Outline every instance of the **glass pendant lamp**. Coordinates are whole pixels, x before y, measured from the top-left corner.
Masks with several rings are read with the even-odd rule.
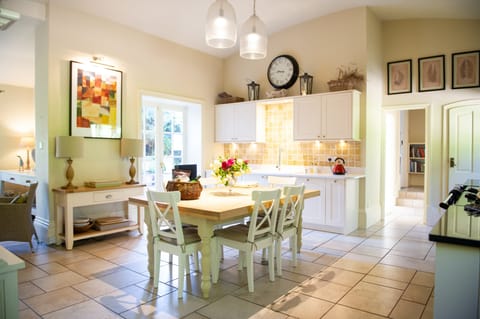
[[[235,45],[237,36],[236,23],[236,18],[234,10],[231,4],[226,0],[216,0],[210,7],[208,10],[205,28],[205,37],[207,45],[216,48],[229,48]]]
[[[253,3],[253,14],[243,25],[241,29],[240,38],[240,57],[247,59],[262,59],[266,57],[267,51],[267,44],[268,42],[266,28],[265,24],[256,16],[256,12],[255,7],[256,1],[254,0]]]

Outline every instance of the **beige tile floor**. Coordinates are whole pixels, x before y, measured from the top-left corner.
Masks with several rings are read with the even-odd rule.
[[[260,264],[260,255],[256,257],[255,272],[255,293],[247,293],[246,271],[238,271],[236,265],[236,251],[226,250],[219,283],[212,286],[211,297],[207,300],[201,297],[198,272],[187,277],[183,299],[177,299],[177,270],[167,263],[168,257],[164,256],[161,271],[161,282],[158,289],[153,289],[148,277],[146,262],[146,239],[135,232],[119,234],[75,243],[74,249],[68,252],[61,246],[39,245],[35,253],[31,254],[26,243],[1,243],[26,261],[26,268],[19,271],[20,318],[184,318],[193,319],[216,318],[329,318],[433,318],[433,298],[435,245],[428,241],[429,227],[421,224],[421,218],[413,214],[399,214],[386,221],[375,225],[366,230],[354,232],[348,236],[304,229],[302,249],[297,267],[292,266],[286,242],[283,251],[283,277],[277,277],[275,282],[269,282],[267,267]]]

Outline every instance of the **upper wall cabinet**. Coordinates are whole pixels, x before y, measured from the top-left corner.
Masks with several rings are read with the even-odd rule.
[[[264,107],[259,105],[254,101],[246,102],[215,105],[215,141],[221,143],[229,143],[233,142],[237,143],[260,142],[265,142],[265,114]]]
[[[359,140],[360,136],[359,128],[360,126],[360,92],[354,90],[349,91],[334,92],[294,97],[294,115],[293,132],[294,140]]]

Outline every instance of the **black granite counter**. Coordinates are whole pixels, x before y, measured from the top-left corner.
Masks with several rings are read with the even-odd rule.
[[[433,241],[466,246],[473,247],[480,247],[480,216],[472,216],[465,211],[465,206],[473,202],[465,197],[469,193],[465,190],[456,203],[450,206],[432,229],[429,235],[429,240]],[[467,188],[474,187],[472,188],[480,189],[480,181],[476,180],[470,180],[466,182]]]

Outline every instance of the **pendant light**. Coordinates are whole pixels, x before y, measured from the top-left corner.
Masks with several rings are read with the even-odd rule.
[[[240,57],[248,59],[262,59],[266,57],[267,49],[267,42],[268,42],[265,24],[256,16],[256,2],[257,1],[253,0],[253,14],[243,25],[241,29],[240,38]]]
[[[216,48],[229,48],[235,45],[237,36],[236,23],[236,18],[234,10],[231,4],[226,0],[216,0],[210,7],[208,10],[205,28],[205,37],[207,45]]]

